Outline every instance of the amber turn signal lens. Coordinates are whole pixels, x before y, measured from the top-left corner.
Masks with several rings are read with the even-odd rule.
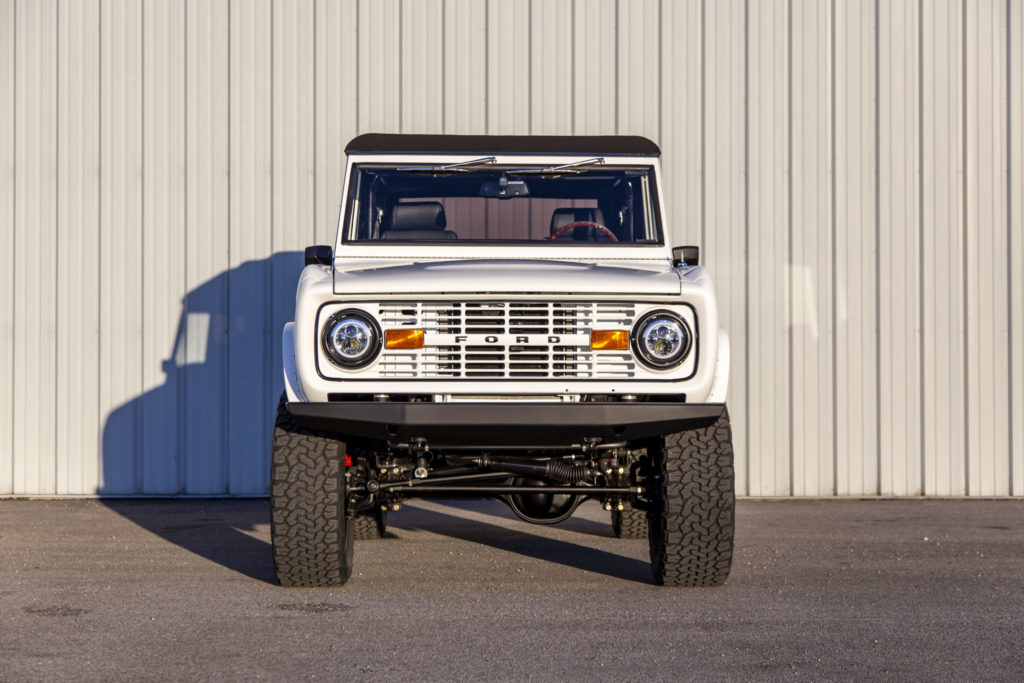
[[[590,332],[590,344],[592,349],[597,350],[629,350],[629,332],[626,330],[595,330]]]
[[[385,346],[389,349],[416,349],[424,347],[424,330],[420,329],[404,329],[390,330],[385,330]]]

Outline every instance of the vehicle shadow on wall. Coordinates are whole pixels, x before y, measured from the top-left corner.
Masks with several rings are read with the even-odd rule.
[[[293,318],[295,286],[304,263],[302,252],[279,252],[267,258],[245,262],[200,284],[183,296],[177,321],[152,310],[160,305],[144,297],[143,354],[161,354],[156,358],[143,358],[144,393],[116,408],[103,426],[101,486],[97,490],[106,505],[127,520],[200,557],[254,579],[275,583],[269,537],[269,504],[263,499],[269,491],[269,457],[273,412],[282,391],[280,337],[283,324]],[[126,500],[122,497],[171,497],[188,495],[191,500]],[[203,496],[214,498],[226,496],[255,497],[260,500],[194,500]]]
[[[193,554],[255,580],[276,584],[269,540],[269,506],[267,500],[272,416],[283,387],[280,358],[280,330],[293,317],[295,284],[303,266],[303,253],[282,251],[266,259],[248,261],[197,286],[182,299],[176,326],[168,324],[166,344],[159,361],[144,362],[151,375],[159,367],[154,387],[114,410],[104,424],[100,495],[111,510],[149,532]],[[583,545],[460,517],[465,501],[446,501],[453,514],[414,509],[392,517],[394,531],[422,529],[513,553],[629,580],[648,582],[648,563]],[[610,536],[610,526],[574,517],[561,525],[594,536]],[[184,500],[127,500],[122,497],[172,497],[188,495]],[[224,496],[254,497],[258,500],[212,500]],[[143,349],[161,348],[156,338]],[[152,328],[144,327],[143,334],[154,334]]]

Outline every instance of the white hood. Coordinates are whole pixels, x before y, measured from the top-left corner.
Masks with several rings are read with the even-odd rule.
[[[545,259],[467,259],[424,261],[400,260],[347,262],[341,258],[335,262],[334,292],[338,294],[353,295],[374,294],[521,293],[593,294],[679,295],[681,288],[679,275],[667,260],[646,260],[641,263],[611,262],[597,264]]]

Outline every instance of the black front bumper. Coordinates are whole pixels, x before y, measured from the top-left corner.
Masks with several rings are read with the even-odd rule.
[[[603,443],[633,441],[668,434],[711,423],[723,413],[725,404],[688,404],[675,402],[527,403],[455,403],[349,402],[301,403],[286,404],[296,422],[302,426],[349,436],[407,444],[423,438],[433,448],[445,446],[481,446],[560,447],[583,444],[587,439],[599,439]]]

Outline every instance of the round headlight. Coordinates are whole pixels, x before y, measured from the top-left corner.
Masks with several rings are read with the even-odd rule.
[[[649,314],[640,320],[634,328],[632,343],[634,350],[644,363],[656,369],[665,369],[681,363],[687,357],[692,345],[692,337],[689,326],[684,320],[672,313],[662,311]]]
[[[364,313],[350,310],[335,313],[328,321],[323,330],[322,340],[323,348],[331,360],[337,365],[348,368],[360,367],[369,363],[377,356],[381,345],[381,336],[378,325]]]

